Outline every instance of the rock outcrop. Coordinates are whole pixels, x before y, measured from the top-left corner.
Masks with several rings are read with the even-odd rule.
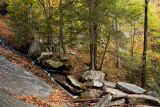
[[[34,75],[33,73],[28,71],[23,68],[11,63],[5,58],[1,56],[0,57],[0,88],[8,91],[14,95],[31,95],[39,97],[47,97],[53,91],[51,87],[43,80]]]

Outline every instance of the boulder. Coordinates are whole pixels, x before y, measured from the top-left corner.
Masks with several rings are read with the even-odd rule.
[[[104,80],[103,82],[104,86],[106,86],[110,88],[116,88],[116,83],[107,81]]]
[[[128,95],[127,97],[130,105],[131,104],[135,104],[133,105],[142,104],[147,104],[155,106],[160,106],[160,99],[158,99],[158,98],[146,95],[142,95],[135,94],[131,95]]]
[[[73,96],[78,95],[80,95],[83,91],[84,90],[80,90],[73,87],[65,81],[56,79],[53,80],[57,83],[55,84],[57,84],[61,86],[63,88],[70,94]]]
[[[127,94],[117,89],[111,88],[109,88],[105,86],[103,87],[103,91],[112,95],[119,97],[126,97],[127,95]]]
[[[65,56],[64,56],[60,58],[62,61],[68,61],[69,59],[69,57]]]
[[[87,81],[98,81],[103,82],[104,78],[105,78],[105,74],[101,71],[98,71],[91,70],[84,72],[82,75],[82,80]]]
[[[34,74],[32,72],[28,71],[23,68],[11,63],[5,58],[1,56],[0,57],[0,88],[3,89],[7,90],[9,92],[14,95],[31,95],[44,98],[49,96],[53,90],[43,79],[38,77]]]
[[[37,59],[39,62],[50,59],[53,55],[53,52],[42,52],[38,58]]]
[[[82,83],[79,82],[74,76],[70,75],[66,77],[68,78],[67,79],[69,82],[70,83],[76,88],[81,89],[83,88]]]
[[[37,58],[38,58],[41,52],[41,49],[39,43],[36,39],[33,39],[31,42],[31,44],[28,51],[28,56],[36,59]]]
[[[88,82],[84,83],[87,85],[85,86],[92,87],[97,87],[98,88],[103,87],[103,83],[99,81],[90,81],[92,82]]]
[[[125,101],[125,99],[121,99],[119,100],[111,101],[108,105],[104,106],[107,107],[120,106],[124,105]]]
[[[73,51],[68,51],[68,54],[73,55],[77,54]]]
[[[94,107],[106,107],[106,105],[107,105],[111,102],[112,96],[110,94],[106,94],[108,95],[103,96]]]
[[[99,98],[103,92],[101,90],[95,89],[88,89],[81,94],[81,98]]]
[[[43,66],[47,67],[48,68],[52,68],[56,69],[59,68],[63,66],[63,63],[59,61],[55,61],[50,59],[48,60],[46,60],[42,62]]]
[[[160,98],[159,94],[156,93],[152,91],[150,91],[146,93],[148,95],[154,97]]]
[[[142,88],[133,84],[131,84],[123,82],[118,82],[117,85],[118,88],[123,91],[128,93],[137,94],[141,94],[147,91]]]

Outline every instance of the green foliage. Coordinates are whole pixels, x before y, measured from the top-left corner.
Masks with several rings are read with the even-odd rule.
[[[9,23],[15,33],[16,37],[15,39],[19,46],[25,47],[29,45],[29,42],[30,40],[33,36],[32,31],[35,30],[36,20],[36,16],[34,16],[31,12],[31,8],[32,10],[33,4],[34,2],[30,0],[17,0],[16,2],[9,0],[9,5],[8,9],[10,14],[10,18]],[[32,18],[31,16],[32,14]]]

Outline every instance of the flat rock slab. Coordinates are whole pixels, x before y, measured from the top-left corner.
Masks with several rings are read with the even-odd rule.
[[[117,85],[118,88],[125,92],[131,93],[134,94],[141,94],[147,91],[142,88],[133,84],[131,84],[123,82],[118,82]]]
[[[4,89],[8,91],[13,94],[18,95],[31,95],[39,97],[47,97],[52,92],[52,88],[43,80],[40,78],[39,78],[32,73],[17,65],[11,63],[5,58],[1,56],[0,57],[0,88]]]
[[[112,88],[116,88],[116,83],[107,81],[104,80],[103,83],[105,86]]]
[[[105,87],[103,87],[103,91],[110,94],[118,97],[118,96],[122,97],[126,97],[127,95],[127,94],[117,89]]]
[[[142,95],[135,94],[131,95],[128,95],[127,97],[130,104],[148,104],[154,106],[160,106],[160,99],[158,99],[158,98],[146,95]]]
[[[14,98],[7,93],[7,92],[0,90],[0,107],[36,107],[36,106],[26,103],[23,102]]]
[[[119,100],[112,101],[107,105],[105,106],[107,107],[120,106],[121,106],[125,103],[125,99],[121,99]]]
[[[106,94],[108,95],[103,96],[99,101],[94,107],[106,107],[106,105],[107,105],[111,102],[112,96],[110,94]]]
[[[83,86],[82,85],[74,76],[70,75],[68,77],[67,75],[67,80],[75,87],[79,89],[82,89]]]

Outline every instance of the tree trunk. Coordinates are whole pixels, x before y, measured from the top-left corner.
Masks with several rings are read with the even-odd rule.
[[[91,21],[90,19],[89,23],[90,35],[91,40],[90,43],[90,55],[91,69],[93,70],[97,69],[96,65],[97,61],[96,62],[97,52],[97,46],[98,32],[98,23],[97,18],[93,18],[95,19]],[[96,16],[97,15],[97,11],[98,3],[100,1],[96,0],[94,2],[90,1],[88,2],[89,8],[89,14],[93,14],[93,12]]]
[[[59,3],[59,11],[60,15],[59,24],[59,53],[62,54],[60,52],[62,47],[62,49],[64,54],[66,54],[66,51],[64,43],[64,38],[63,25],[64,24],[63,19],[64,21],[63,17],[63,13],[62,0],[60,0]]]
[[[135,32],[136,30],[134,26],[133,31],[133,33],[131,37],[131,55],[133,58],[134,54],[134,50],[135,38]]]
[[[116,45],[116,67],[119,68],[121,64],[120,63],[119,49],[120,48],[119,44],[120,46],[119,42],[118,33],[118,20],[116,15],[115,17],[115,32],[116,36],[115,34],[116,38],[116,41],[115,39]]]
[[[102,58],[102,59],[99,70],[102,70],[102,68],[105,57],[109,43],[110,39],[110,36],[108,36],[107,40],[108,38],[105,48]]]
[[[142,67],[142,72],[141,77],[142,75],[141,82],[141,86],[144,87],[145,87],[146,81],[146,68],[147,60],[146,62],[147,52],[147,44],[148,30],[148,6],[149,0],[145,0],[145,12],[144,27],[144,42],[143,53],[143,57],[142,62],[143,60]]]

